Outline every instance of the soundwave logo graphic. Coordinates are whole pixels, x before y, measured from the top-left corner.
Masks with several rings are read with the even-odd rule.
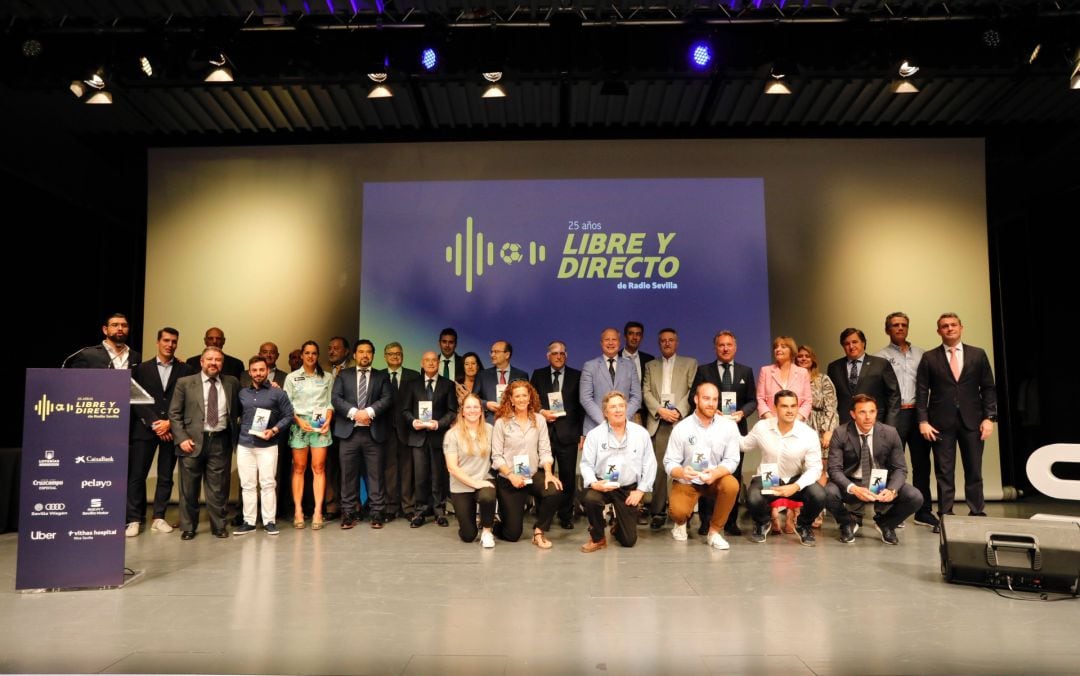
[[[63,405],[58,406],[56,403],[48,399],[47,395],[42,395],[41,399],[35,403],[34,408],[35,413],[39,416],[42,422],[45,422],[48,416],[52,414],[58,410],[58,408],[62,409]]]
[[[495,256],[496,244],[485,237],[484,233],[474,229],[474,219],[467,216],[465,232],[456,234],[452,245],[445,246],[445,262],[453,265],[455,277],[465,277],[465,288],[467,293],[471,293],[478,278],[482,277],[486,269],[495,265]],[[527,244],[527,254],[523,245],[516,242],[505,242],[500,245],[498,253],[500,260],[508,266],[524,261],[527,255],[529,266],[534,266],[546,260],[546,247],[533,241]]]

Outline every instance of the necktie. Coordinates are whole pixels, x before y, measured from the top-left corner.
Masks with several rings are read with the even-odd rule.
[[[950,366],[952,374],[955,380],[959,380],[961,371],[959,361],[957,348],[953,347],[949,348],[950,358]]]
[[[434,396],[434,391],[433,387],[434,379],[429,378],[427,381],[427,385],[426,390],[429,400],[433,400]]]
[[[860,434],[861,454],[861,458],[860,467],[862,476],[859,484],[863,487],[868,486],[871,475],[872,467],[871,455],[868,443],[868,434]]]
[[[360,369],[357,388],[357,408],[365,408],[368,386],[367,378],[368,374],[368,369]]]
[[[391,375],[391,379],[392,385],[395,390],[395,392],[398,388],[397,373],[392,371]]]
[[[722,390],[727,391],[732,391],[731,363],[723,363],[723,373],[721,379]]]
[[[450,379],[449,366],[450,362],[448,358],[444,358],[443,361],[443,374],[442,374],[444,378]]]
[[[219,423],[219,410],[217,383],[216,378],[208,378],[209,390],[207,398],[207,402],[206,423],[209,428],[215,428]]]
[[[608,368],[611,379],[613,386],[615,383],[615,377],[616,373],[614,364],[616,359],[612,358],[608,358],[608,364],[609,364]]]
[[[560,384],[559,380],[561,372],[559,371],[554,371],[553,375],[552,384],[552,391],[556,391],[556,392],[560,390]]]
[[[858,361],[851,361],[849,377],[849,392],[854,393],[856,389],[858,380]]]
[[[506,371],[504,370],[500,370],[499,373],[499,384],[503,385],[507,384],[506,379]]]

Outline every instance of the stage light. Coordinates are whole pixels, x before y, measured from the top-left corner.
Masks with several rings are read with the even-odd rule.
[[[904,59],[898,68],[898,74],[903,78],[908,78],[918,73],[920,69],[917,65]]]
[[[920,68],[912,62],[908,60],[903,60],[898,68],[898,78],[893,80],[890,86],[890,91],[895,94],[911,94],[919,92],[919,88],[911,78],[919,72]]]
[[[112,94],[106,90],[106,82],[102,70],[100,69],[83,80],[75,80],[70,83],[69,89],[77,98],[81,98],[89,92],[90,96],[85,101],[85,103],[94,105],[107,104],[113,104],[113,99]]]
[[[696,69],[701,70],[708,68],[713,63],[713,54],[712,49],[708,42],[700,41],[693,44],[689,51],[689,59],[692,67]]]
[[[1041,51],[1041,43],[1036,43],[1033,47],[1028,59],[1029,65],[1032,65],[1038,57]]]
[[[429,47],[422,50],[420,58],[421,64],[426,71],[430,72],[435,70],[438,65],[438,55],[434,48]]]
[[[143,74],[147,77],[153,77],[153,68],[149,58],[145,56],[141,56],[139,59],[140,69]]]
[[[506,94],[505,90],[499,83],[503,74],[502,72],[486,72],[482,74],[484,79],[490,83],[483,93],[481,98],[505,98]]]
[[[376,73],[368,73],[368,77],[375,84],[368,93],[367,98],[374,99],[393,98],[393,93],[385,83],[388,77],[387,72],[378,72]]]
[[[111,105],[113,102],[113,98],[110,92],[102,90],[94,93],[86,100],[86,104],[91,105]]]
[[[785,73],[770,72],[770,79],[765,86],[764,93],[768,95],[789,95],[793,92],[783,81]]]
[[[212,67],[205,79],[206,82],[234,82],[234,76],[227,57],[222,53],[218,53],[209,59],[209,63]]]

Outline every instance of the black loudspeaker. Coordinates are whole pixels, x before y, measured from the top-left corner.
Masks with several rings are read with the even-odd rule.
[[[1024,591],[1052,592],[1077,595],[1080,584],[1080,524],[1068,522],[944,515],[941,523],[940,544],[941,572],[947,582]]]

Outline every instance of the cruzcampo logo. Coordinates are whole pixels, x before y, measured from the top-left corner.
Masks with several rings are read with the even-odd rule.
[[[496,243],[485,237],[484,233],[475,229],[473,217],[467,217],[465,231],[455,234],[453,244],[446,246],[445,259],[447,263],[453,265],[455,277],[464,277],[466,292],[471,293],[477,280],[484,275],[485,271],[495,265]],[[498,256],[502,263],[509,266],[525,261],[527,256],[529,265],[534,266],[546,260],[546,247],[533,241],[528,243],[527,250],[522,244],[515,242],[505,242],[498,246]]]

